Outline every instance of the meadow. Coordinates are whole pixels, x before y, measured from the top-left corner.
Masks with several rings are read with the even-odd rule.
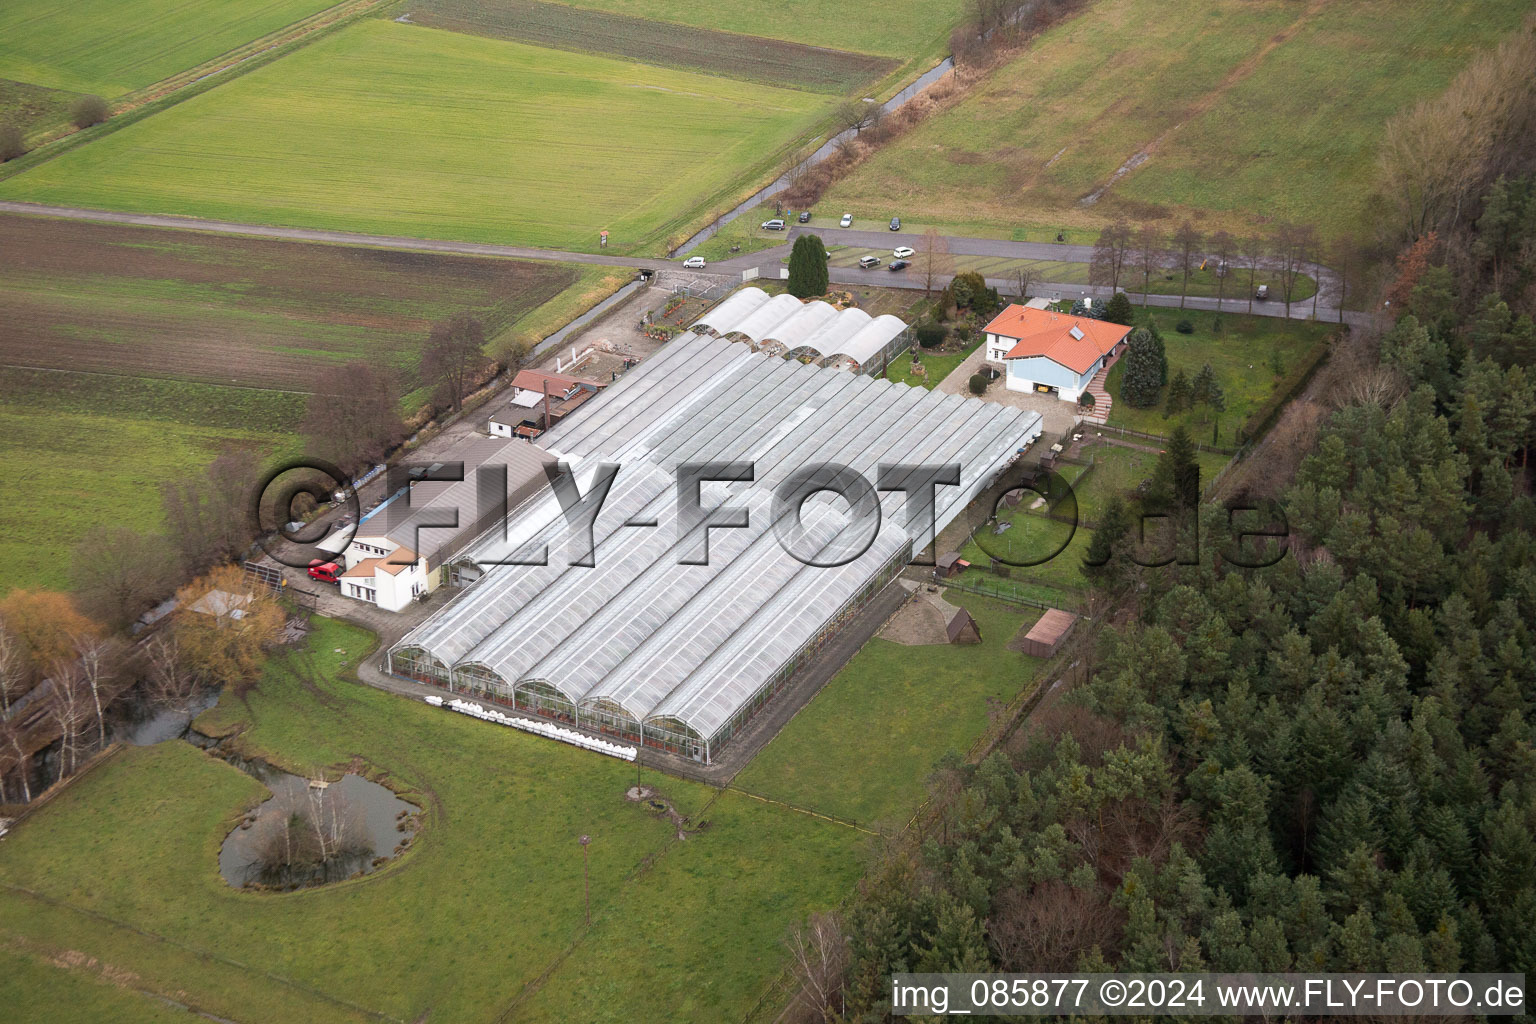
[[[76,93],[92,93],[112,98],[148,85],[217,56],[331,6],[334,0],[180,0],[171,7],[159,0],[80,0],[64,5],[41,0],[10,0],[0,7],[0,78]]]
[[[704,205],[727,197],[762,175],[814,126],[832,100],[820,95],[378,20],[364,20],[221,86],[6,180],[0,190],[7,198],[313,227],[595,250],[600,230],[610,230],[610,251],[631,251],[679,235]]]
[[[926,795],[926,781],[938,760],[949,750],[963,755],[989,722],[988,709],[993,701],[1005,704],[1032,681],[1040,662],[1004,647],[1029,615],[1020,608],[950,590],[945,599],[968,609],[981,628],[982,644],[909,646],[877,637],[871,640],[733,781],[736,788],[875,828],[901,830]]]
[[[785,964],[783,938],[804,914],[838,903],[859,875],[867,837],[854,828],[645,771],[642,776],[699,828],[680,840],[668,818],[624,797],[637,778],[634,766],[346,682],[347,669],[373,647],[373,635],[331,620],[318,620],[307,650],[274,659],[258,689],[245,704],[229,695],[197,724],[244,752],[311,774],[361,769],[424,808],[422,826],[408,854],[367,876],[318,889],[280,894],[233,891],[218,876],[216,853],[222,837],[265,792],[252,778],[183,742],[124,749],[8,836],[0,861],[0,945],[47,965],[71,950],[133,975],[137,989],[171,994],[207,1013],[239,1019],[346,1021],[383,1017],[399,1020],[666,1020],[710,1022],[739,1019],[765,995]],[[581,834],[589,834],[592,928],[584,925]],[[26,995],[14,1020],[53,1019]]]
[[[1225,410],[1218,414],[1203,407],[1169,417],[1161,404],[1148,410],[1133,407],[1119,396],[1124,367],[1122,360],[1111,368],[1106,384],[1114,401],[1108,424],[1167,436],[1180,424],[1186,425],[1195,441],[1233,445],[1237,427],[1272,394],[1276,383],[1313,348],[1337,329],[1332,324],[1256,316],[1143,307],[1137,317],[1154,317],[1165,345],[1170,379],[1181,370],[1191,379],[1208,362],[1224,392]],[[1193,330],[1188,334],[1179,333],[1174,325],[1187,320]]]
[[[887,216],[893,208],[913,222],[1014,229],[1043,226],[1091,235],[1117,216],[1172,227],[1186,215],[1204,229],[1254,230],[1284,218],[1312,223],[1328,234],[1359,226],[1366,211],[1382,124],[1392,113],[1441,90],[1473,54],[1516,26],[1530,5],[1521,0],[1379,0],[1301,5],[1287,0],[1102,0],[1039,36],[1024,53],[983,78],[963,99],[871,157],[822,200],[863,216]]]

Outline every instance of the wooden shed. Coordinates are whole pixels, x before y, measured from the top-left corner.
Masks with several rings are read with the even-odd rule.
[[[1026,635],[1021,643],[1020,648],[1024,654],[1035,657],[1046,658],[1053,656],[1074,627],[1077,620],[1077,615],[1057,609],[1047,609]]]
[[[980,643],[982,639],[979,626],[967,610],[961,607],[957,607],[946,623],[946,631],[949,643],[954,644],[965,644]]]
[[[936,560],[935,569],[936,578],[947,578],[958,574],[970,566],[969,562],[961,557],[958,552],[948,552]]]

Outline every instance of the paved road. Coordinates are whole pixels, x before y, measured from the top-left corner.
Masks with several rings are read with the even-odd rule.
[[[679,263],[665,259],[571,252],[518,246],[438,240],[326,230],[283,227],[211,220],[175,215],[141,214],[0,200],[0,212],[36,215],[68,219],[175,229],[189,229],[214,233],[473,255],[484,255],[544,261],[551,261],[659,270],[678,267]]]
[[[196,230],[213,233],[401,249],[660,270],[681,268],[677,260],[575,252],[528,247],[217,221],[176,215],[141,214],[0,200],[0,212],[164,228]],[[1092,247],[950,236],[945,239],[952,254],[1035,260],[1086,262],[1091,258]],[[774,278],[795,237],[807,230],[797,227],[788,232],[784,245],[714,263],[708,268],[711,273],[736,275],[756,267],[764,277]],[[824,240],[844,245],[880,248],[907,245],[918,249],[923,243],[922,236],[904,232],[834,228],[815,230]],[[913,289],[925,287],[919,274],[832,268],[831,281]],[[1113,290],[1100,286],[1038,282],[1031,285],[1036,294],[1064,298],[1087,296],[1108,299]],[[1322,294],[1315,310],[1319,320],[1334,322],[1340,317],[1330,298],[1337,288],[1327,268],[1309,267],[1322,283]],[[1285,316],[1283,302],[1253,303],[1255,315]],[[1217,310],[1217,299],[1190,297],[1183,302],[1188,309]],[[1308,319],[1314,314],[1312,301],[1292,303],[1292,319]],[[1232,313],[1249,313],[1247,299],[1227,299],[1219,308]],[[1149,296],[1147,304],[1164,307],[1181,305],[1178,296]],[[1008,278],[988,278],[988,284],[1006,294],[1017,284]],[[1367,314],[1345,312],[1344,323],[1362,324],[1369,319]],[[948,284],[949,276],[936,278],[938,284]]]

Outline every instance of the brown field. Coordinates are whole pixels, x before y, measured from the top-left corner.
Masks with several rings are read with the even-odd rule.
[[[675,24],[533,0],[425,0],[409,8],[408,19],[413,24],[569,50],[615,56],[639,62],[817,92],[845,93],[886,75],[901,63],[897,60],[779,40]]]
[[[0,365],[165,378],[304,392],[316,366],[359,359],[394,366],[412,388],[419,351],[432,322],[462,309],[477,312],[492,336],[575,281],[576,270],[560,265],[452,255],[415,253],[12,216],[0,217],[0,250],[17,257],[0,264]]]

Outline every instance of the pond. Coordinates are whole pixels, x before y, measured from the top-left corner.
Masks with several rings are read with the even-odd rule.
[[[285,772],[263,761],[229,758],[230,762],[264,783],[274,794],[227,835],[219,854],[220,874],[234,887],[258,885],[284,889],[324,884],[368,872],[400,854],[408,846],[416,827],[419,809],[384,786],[352,773],[328,784]]]

